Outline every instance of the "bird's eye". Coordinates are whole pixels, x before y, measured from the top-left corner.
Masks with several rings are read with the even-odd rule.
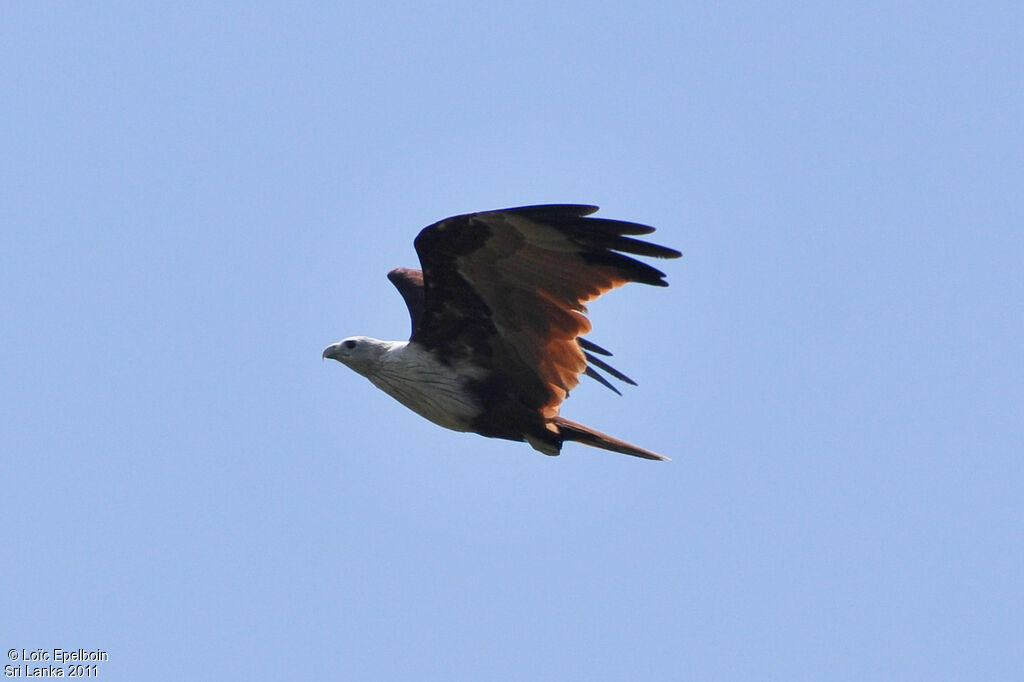
[[[348,349],[352,349],[356,347],[357,343],[356,341],[352,340],[347,340],[343,342],[343,346]]]

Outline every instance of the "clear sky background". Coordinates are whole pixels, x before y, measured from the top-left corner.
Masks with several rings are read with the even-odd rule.
[[[1024,679],[1024,413],[1023,51],[1021,3],[479,3],[31,3],[5,3],[0,13],[0,340],[0,514],[0,649],[105,649],[102,680],[344,679],[349,680],[861,680]],[[657,225],[656,241],[683,250],[684,259],[662,263],[672,286],[619,289],[591,306],[595,341],[615,351],[615,365],[640,382],[620,398],[586,379],[562,409],[565,415],[673,457],[672,463],[652,463],[570,444],[554,459],[519,444],[450,432],[426,422],[320,352],[345,335],[406,338],[409,318],[384,273],[417,262],[411,242],[421,227],[454,213],[542,202],[596,202],[605,216]]]

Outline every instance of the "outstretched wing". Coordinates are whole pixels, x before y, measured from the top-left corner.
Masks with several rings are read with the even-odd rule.
[[[604,349],[577,339],[591,330],[584,303],[630,281],[667,287],[663,272],[624,254],[664,258],[679,258],[680,252],[626,236],[652,233],[655,228],[628,222],[586,217],[598,209],[591,205],[540,205],[474,213],[447,218],[422,230],[414,242],[423,270],[424,293],[423,312],[410,340],[429,348],[445,362],[469,361],[503,376],[502,384],[522,405],[539,410],[546,417],[553,417],[569,391],[578,384],[579,374],[587,371],[587,360],[617,376],[621,376],[593,355]]]
[[[425,306],[424,281],[422,271],[410,268],[401,267],[390,270],[387,276],[402,296],[408,309],[414,334],[422,319]],[[612,356],[611,352],[580,336],[577,340],[588,363],[583,374],[597,381],[615,393],[621,395],[620,391],[604,376],[598,371],[598,367],[620,381],[636,386],[636,382],[595,355]]]

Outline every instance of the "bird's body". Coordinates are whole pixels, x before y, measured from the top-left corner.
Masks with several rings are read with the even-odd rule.
[[[611,354],[581,336],[590,330],[583,303],[631,280],[665,287],[664,274],[623,253],[669,258],[680,256],[676,251],[624,236],[653,232],[653,228],[633,223],[585,217],[597,207],[574,205],[544,205],[460,215],[439,222],[422,230],[415,243],[424,271],[398,268],[388,274],[406,301],[414,330],[408,342],[351,337],[329,347],[322,354],[346,364],[413,411],[444,428],[511,440],[526,441],[544,454],[557,455],[566,439],[649,459],[666,459],[650,451],[603,434],[559,416],[559,406],[584,373],[617,391],[598,369],[628,383],[633,381],[596,356]]]
[[[432,422],[455,431],[471,431],[473,420],[480,414],[482,408],[475,396],[468,389],[468,381],[484,372],[470,365],[450,366],[437,360],[434,355],[415,342],[385,341],[363,337],[359,343],[367,346],[376,360],[351,368],[365,376],[376,386],[413,411]]]

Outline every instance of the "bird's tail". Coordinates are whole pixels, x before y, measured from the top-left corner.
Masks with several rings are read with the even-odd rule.
[[[668,461],[668,458],[645,449],[587,427],[557,415],[551,422],[558,427],[562,441],[573,441],[603,449],[624,454],[652,460]]]

